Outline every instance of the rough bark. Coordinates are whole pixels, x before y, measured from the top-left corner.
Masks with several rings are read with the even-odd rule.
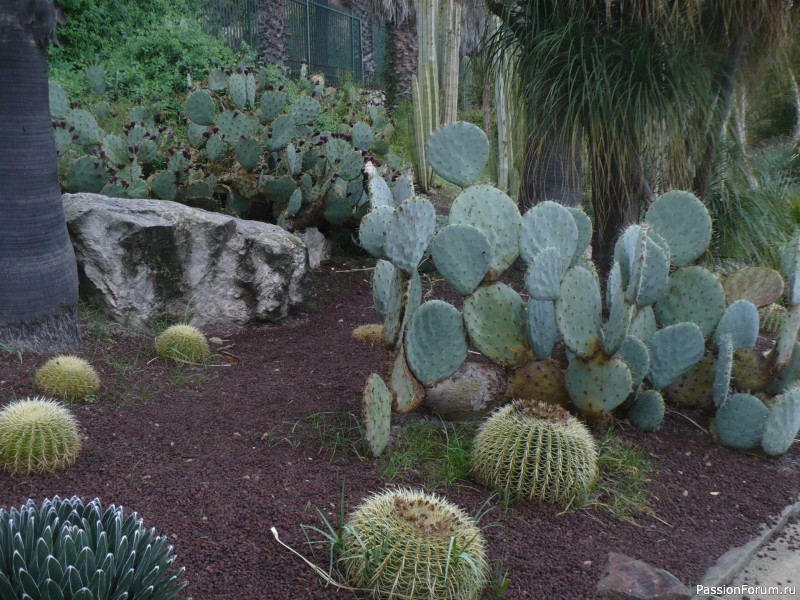
[[[49,110],[46,43],[55,37],[57,6],[50,2],[32,2],[27,0],[0,3],[0,97],[0,251],[0,344],[35,352],[60,352],[72,349],[80,342],[77,320],[78,284],[76,261],[68,235],[60,198],[55,146]]]
[[[284,22],[286,10],[286,0],[261,0],[258,13],[258,31],[261,44],[260,49],[261,59],[267,64],[272,64],[284,66],[288,65],[288,48],[285,37],[285,26]]]
[[[412,17],[398,25],[390,25],[388,30],[389,40],[389,54],[387,61],[391,85],[389,92],[393,105],[411,96],[411,83],[412,77],[417,71],[417,36],[415,26],[416,18]]]
[[[567,206],[580,206],[582,201],[582,190],[583,168],[579,143],[577,139],[571,144],[551,136],[546,136],[542,139],[531,139],[523,163],[523,179],[520,197],[521,207],[529,208],[545,200],[552,200]]]

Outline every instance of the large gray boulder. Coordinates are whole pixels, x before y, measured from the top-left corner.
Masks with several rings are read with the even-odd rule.
[[[289,308],[304,301],[310,292],[312,275],[305,246],[297,237],[274,225],[243,220],[166,201],[121,199],[83,193],[62,196],[69,233],[77,258],[82,293],[94,298],[114,320],[140,325],[161,317],[186,320],[197,326],[233,327],[261,321],[275,321],[286,316]]]

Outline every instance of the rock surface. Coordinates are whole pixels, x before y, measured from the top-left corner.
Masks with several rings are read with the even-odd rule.
[[[68,194],[63,196],[66,220],[78,263],[82,294],[94,298],[113,320],[139,326],[161,317],[186,320],[197,326],[233,327],[260,321],[275,321],[287,315],[289,308],[304,301],[311,290],[311,275],[305,245],[295,236],[274,225],[238,219],[168,201],[117,199],[94,194]]]
[[[332,247],[330,242],[317,228],[311,227],[300,231],[297,235],[303,242],[306,246],[311,269],[316,269],[330,260],[332,255]]]
[[[631,558],[622,554],[610,552],[604,569],[603,576],[597,587],[598,592],[605,598],[612,600],[689,600],[695,596],[690,589],[669,573],[661,569],[657,569],[645,562]]]
[[[427,388],[424,406],[435,412],[445,420],[454,421],[466,421],[479,419],[494,409],[509,401],[506,392],[507,381],[504,371],[495,365],[476,363],[465,363],[451,376]]]

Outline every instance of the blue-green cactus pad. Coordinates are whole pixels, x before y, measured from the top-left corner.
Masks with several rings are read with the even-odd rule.
[[[645,390],[638,393],[633,401],[633,403],[626,416],[630,423],[639,430],[647,432],[652,432],[657,430],[663,421],[665,413],[665,407],[663,398],[659,392],[655,390]]]
[[[404,294],[402,272],[389,262],[384,260],[378,260],[373,275],[373,299],[376,310],[384,322],[384,341],[392,347],[396,342],[400,333]]]
[[[121,198],[127,198],[127,195],[124,189],[118,184],[108,184],[104,186],[100,193],[101,194],[108,197]]]
[[[561,280],[566,266],[566,262],[557,247],[551,246],[539,251],[530,263],[524,281],[525,289],[533,300],[557,300],[558,298]]]
[[[73,134],[78,136],[74,143],[77,145],[88,145],[99,144],[103,134],[94,117],[91,113],[81,109],[74,109],[67,112],[66,123],[67,130],[74,128]]]
[[[710,215],[702,202],[689,192],[683,191],[671,191],[662,195],[651,204],[645,216],[645,221],[656,229],[665,239],[669,247],[672,262],[678,266],[686,266],[705,252],[711,239],[712,227]]]
[[[527,305],[526,311],[528,339],[536,360],[543,360],[550,357],[558,335],[555,319],[555,309],[553,301],[539,301],[531,299]]]
[[[388,444],[390,436],[392,395],[383,380],[379,375],[372,373],[368,378],[363,394],[362,401],[365,440],[373,456],[380,456]]]
[[[487,163],[489,155],[489,143],[485,133],[479,128],[473,124],[465,122],[457,122],[448,124],[433,132],[428,140],[426,148],[426,156],[430,166],[443,179],[459,186],[464,187],[474,183],[480,175]]]
[[[627,398],[631,391],[632,383],[631,373],[624,361],[618,358],[605,359],[599,360],[576,358],[569,363],[565,378],[567,389],[572,400],[579,411],[588,417],[598,417],[611,411],[621,404]]]
[[[302,206],[302,192],[300,188],[296,188],[292,193],[289,200],[286,210],[286,214],[291,217],[291,216],[295,216]]]
[[[726,308],[725,294],[722,285],[711,272],[701,267],[693,266],[676,270],[669,278],[667,290],[655,306],[656,318],[661,327],[688,321],[696,323],[705,337],[709,336],[715,329]]]
[[[787,303],[793,305],[800,303],[800,233],[796,233],[785,245],[782,250],[780,259],[781,263],[781,268],[786,278],[786,283],[785,292]]]
[[[795,304],[790,306],[786,317],[781,324],[779,331],[775,350],[777,354],[776,366],[780,367],[785,366],[790,360],[798,334],[800,330],[800,304]]]
[[[67,189],[72,192],[85,192],[96,193],[100,192],[107,182],[107,172],[102,162],[99,158],[92,156],[82,156],[75,161],[70,167],[68,171],[66,181]]]
[[[573,217],[575,221],[578,231],[578,238],[575,251],[569,266],[575,265],[591,243],[592,235],[592,225],[590,217],[581,208],[575,207],[566,207]]]
[[[794,388],[775,398],[765,424],[761,442],[762,449],[769,455],[774,456],[782,454],[790,449],[800,431],[800,388]]]
[[[351,132],[353,147],[359,150],[370,150],[374,142],[374,134],[372,128],[367,124],[363,122],[358,122],[353,125]]]
[[[241,110],[245,110],[247,103],[247,97],[245,76],[240,73],[234,73],[229,76],[228,85],[229,94],[234,105]]]
[[[763,433],[770,411],[758,397],[744,393],[738,393],[732,395],[726,404],[717,411],[714,418],[715,427],[718,440],[724,446],[737,449],[751,449],[760,445]]]
[[[599,283],[594,273],[577,265],[568,270],[563,279],[560,287],[559,298],[556,304],[556,321],[560,335],[566,347],[580,357],[591,358],[600,349],[602,304]]]
[[[529,265],[537,254],[546,248],[553,247],[558,250],[564,270],[568,267],[574,257],[577,250],[579,233],[575,219],[571,213],[560,204],[550,201],[545,201],[538,204],[526,212],[522,219],[519,234],[519,253],[522,259]]]
[[[177,187],[175,173],[171,171],[167,170],[155,174],[149,181],[152,193],[158,198],[162,200],[175,200],[177,193]]]
[[[329,188],[325,196],[325,207],[323,212],[323,216],[326,221],[335,225],[340,225],[345,223],[353,217],[353,210],[352,205],[346,197],[346,186],[345,182],[337,179],[336,183]]]
[[[362,247],[371,255],[377,258],[384,258],[383,243],[386,226],[395,210],[390,206],[383,205],[375,208],[365,215],[361,221],[359,229],[359,241]]]
[[[753,348],[758,337],[759,319],[757,308],[747,300],[738,300],[727,307],[717,326],[714,336],[715,343],[719,346],[724,336],[730,336],[734,351],[743,348]]]
[[[226,146],[218,134],[213,134],[208,139],[206,143],[206,150],[207,156],[210,161],[215,161],[220,157]]]
[[[632,225],[625,230],[618,240],[615,246],[615,260],[620,264],[623,282],[625,287],[625,297],[627,302],[641,307],[653,304],[662,296],[667,287],[669,268],[669,257],[655,240],[651,238],[651,229],[638,225]]]
[[[638,387],[648,373],[650,368],[650,356],[646,344],[636,337],[628,335],[623,342],[617,353],[620,358],[625,362],[631,372],[633,387]]]
[[[309,97],[299,97],[293,104],[289,110],[289,115],[296,125],[306,125],[312,123],[319,115],[321,108],[318,101]]]
[[[404,299],[404,308],[401,329],[401,333],[407,329],[408,324],[416,311],[422,305],[422,283],[418,272],[414,272],[409,279],[406,285],[406,289]]]
[[[126,140],[116,135],[110,134],[105,136],[102,143],[102,147],[108,161],[117,168],[124,167],[129,161],[129,152],[127,146]]]
[[[271,152],[276,152],[285,148],[290,144],[294,136],[295,127],[291,119],[286,115],[279,115],[272,123],[270,128],[262,130],[262,139],[266,148]]]
[[[800,378],[800,342],[796,342],[794,346],[791,358],[781,372],[778,378],[770,388],[770,393],[781,393],[786,391],[797,383]]]
[[[191,146],[195,148],[199,148],[203,146],[206,140],[204,134],[208,131],[208,127],[198,125],[190,121],[187,124],[187,137]]]
[[[216,107],[214,101],[206,90],[198,90],[191,93],[186,100],[186,115],[189,120],[197,125],[206,126],[210,126],[214,124],[216,115]]]
[[[434,234],[436,223],[435,209],[429,200],[415,197],[405,201],[395,210],[387,223],[385,228],[383,249],[388,259],[401,269],[409,273],[415,272]]]
[[[425,399],[425,392],[424,388],[411,372],[406,361],[404,348],[400,345],[393,367],[389,382],[389,387],[392,393],[392,407],[395,412],[402,413],[407,413],[412,411],[420,405]]]
[[[414,314],[407,328],[404,345],[408,366],[416,378],[425,385],[429,385],[454,373],[467,357],[467,340],[461,315],[455,307],[440,300],[432,300],[421,305]]]
[[[725,405],[729,397],[732,374],[734,355],[733,343],[729,334],[720,339],[718,346],[718,353],[712,390],[712,396],[715,406],[720,407]]]
[[[271,122],[284,110],[286,103],[286,94],[278,91],[269,91],[262,94],[260,104],[260,109],[262,120],[265,122]]]
[[[635,311],[635,307],[626,303],[621,285],[620,264],[614,262],[607,283],[606,291],[609,311],[608,320],[603,328],[603,346],[606,354],[612,355],[617,352],[627,336],[632,317]]]
[[[242,167],[248,170],[256,169],[260,161],[262,148],[258,141],[251,137],[245,136],[240,139],[236,144],[235,148],[237,160]]]
[[[503,283],[496,283],[479,288],[464,300],[464,321],[471,340],[475,346],[484,356],[501,365],[510,367],[522,365],[529,358],[527,334],[527,321],[524,302],[517,292]]]
[[[654,312],[651,306],[640,308],[634,313],[628,333],[635,336],[641,340],[646,342],[657,330],[657,324]]]
[[[52,80],[48,82],[49,98],[49,103],[50,113],[53,118],[59,119],[63,119],[69,109],[69,101],[62,87],[56,82]]]
[[[216,123],[219,135],[229,144],[235,144],[239,138],[247,135],[252,136],[256,135],[259,131],[260,125],[258,118],[254,115],[250,115],[236,111],[229,110],[220,114]]]
[[[694,323],[684,322],[669,326],[654,333],[646,342],[650,357],[650,366],[648,377],[654,387],[659,389],[668,386],[681,375],[689,370],[704,356],[704,339],[700,330]]]
[[[370,200],[370,208],[374,209],[379,206],[395,206],[394,198],[388,185],[384,179],[378,175],[374,175],[369,178],[368,187],[368,193]]]
[[[406,175],[402,175],[397,179],[392,188],[392,192],[394,200],[394,204],[397,206],[405,200],[413,196],[414,192],[413,186]]]
[[[475,185],[464,190],[453,202],[449,216],[449,224],[472,225],[480,230],[486,238],[492,250],[490,270],[499,275],[511,266],[519,254],[519,230],[522,218],[516,205],[506,194],[489,185]]]
[[[434,239],[431,246],[431,255],[435,266],[446,282],[462,295],[471,294],[481,282],[489,268],[491,260],[491,249],[488,242],[482,232],[477,228],[467,225],[448,225],[441,229]]]

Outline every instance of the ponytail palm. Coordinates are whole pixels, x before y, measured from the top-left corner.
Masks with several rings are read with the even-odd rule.
[[[46,45],[55,35],[55,25],[61,9],[51,0],[1,0],[0,5],[0,160],[0,344],[38,352],[64,351],[72,347],[78,342],[77,308],[78,294],[77,266],[66,228],[57,174],[56,153],[49,111]]]

